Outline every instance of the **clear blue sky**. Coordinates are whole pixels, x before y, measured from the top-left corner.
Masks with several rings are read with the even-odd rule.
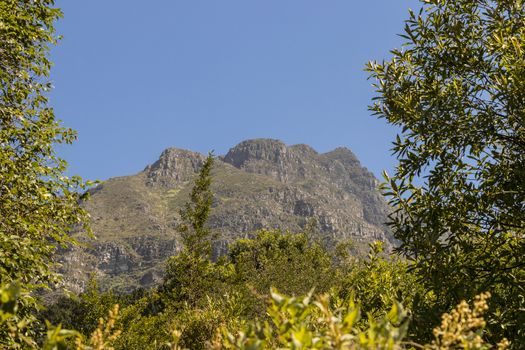
[[[262,137],[278,138],[288,144],[307,143],[322,153],[342,145],[351,148],[366,166],[378,176],[383,169],[392,169],[395,163],[389,151],[396,131],[383,120],[377,120],[367,111],[373,92],[363,68],[367,60],[389,58],[389,50],[400,45],[402,28],[409,7],[418,8],[418,1],[369,0],[365,1],[335,0],[161,0],[152,1],[115,0],[58,1],[57,6],[63,9],[65,17],[57,25],[59,33],[65,37],[52,52],[53,67],[52,80],[55,88],[51,96],[51,102],[63,124],[77,130],[80,138],[74,145],[60,148],[60,153],[70,164],[70,172],[92,180],[136,173],[157,159],[163,148],[177,147],[206,152],[212,149],[222,155],[241,140]]]

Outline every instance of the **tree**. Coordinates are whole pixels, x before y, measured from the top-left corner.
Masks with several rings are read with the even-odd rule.
[[[212,239],[214,238],[211,230],[206,225],[210,214],[213,197],[213,193],[210,189],[211,183],[211,172],[214,162],[214,157],[211,152],[202,165],[198,178],[196,179],[190,195],[190,200],[180,211],[181,223],[178,227],[184,247],[190,254],[204,258],[211,259],[212,249]]]
[[[390,218],[390,224],[401,243],[399,250],[415,262],[415,267],[429,290],[437,296],[439,311],[449,310],[462,299],[469,299],[485,290],[493,294],[489,320],[491,336],[505,336],[513,340],[515,348],[524,343],[525,305],[524,235],[525,231],[525,4],[523,0],[425,0],[419,15],[411,12],[405,27],[403,50],[392,50],[393,57],[389,62],[369,62],[367,69],[376,83],[377,95],[371,109],[375,114],[402,128],[394,143],[393,150],[399,161],[394,175],[386,180],[385,192],[395,209]],[[422,318],[414,323],[428,328]]]
[[[305,233],[297,233],[283,232],[279,230],[260,230],[255,233],[253,238],[236,239],[229,247],[228,258],[234,269],[234,283],[240,286],[239,290],[245,295],[244,305],[250,317],[256,317],[264,314],[267,298],[272,287],[294,295],[300,295],[305,294],[314,289],[316,293],[323,293],[339,285],[340,277],[337,269],[333,262],[333,256],[322,246],[316,242],[310,241]]]
[[[61,11],[53,7],[53,0],[22,1],[18,0],[2,0],[0,6],[0,288],[18,281],[17,287],[21,289],[18,312],[13,317],[17,324],[24,317],[27,321],[29,306],[35,304],[29,292],[36,288],[59,280],[51,257],[57,246],[71,243],[68,233],[72,226],[86,222],[87,214],[79,205],[79,200],[84,197],[77,190],[86,186],[79,177],[67,178],[64,174],[67,164],[54,153],[55,144],[74,142],[75,134],[71,129],[61,127],[48,103],[46,93],[52,88],[48,78],[51,65],[49,58],[49,48],[57,42],[53,23],[61,16]],[[0,344],[10,346],[20,340],[32,344],[29,330],[8,331],[0,325]]]
[[[198,176],[195,180],[190,196],[190,200],[180,211],[181,222],[178,227],[182,239],[183,247],[179,254],[168,259],[166,269],[166,274],[162,289],[170,302],[181,303],[187,303],[193,306],[203,298],[221,285],[220,279],[222,274],[220,264],[215,264],[211,261],[212,255],[212,241],[215,237],[207,225],[208,218],[211,210],[213,195],[210,189],[211,183],[211,172],[214,161],[214,155],[210,153],[204,162]]]
[[[408,266],[410,266],[406,260],[394,255],[385,254],[383,242],[377,241],[369,244],[369,253],[366,259],[361,259],[351,264],[344,276],[343,284],[339,289],[337,295],[344,300],[351,300],[356,296],[361,302],[361,311],[365,314],[378,318],[386,314],[393,304],[399,302],[407,306],[411,306],[416,298],[419,298],[424,292],[417,280],[417,275],[409,271]],[[433,300],[423,300],[418,301],[419,306],[424,303],[432,303]]]

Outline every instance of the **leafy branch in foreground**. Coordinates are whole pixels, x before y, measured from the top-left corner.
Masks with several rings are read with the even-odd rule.
[[[492,293],[491,308],[488,313],[490,336],[494,338],[509,337],[516,347],[525,344],[525,261],[525,103],[525,2],[521,0],[432,0],[423,2],[420,13],[411,12],[405,26],[403,49],[392,50],[393,58],[388,61],[368,63],[367,69],[374,80],[377,94],[370,109],[376,115],[402,130],[394,142],[393,151],[399,161],[393,176],[387,178],[384,190],[395,210],[390,217],[390,225],[396,238],[402,243],[398,250],[414,262],[416,271],[428,291],[436,295],[436,309],[416,308],[414,327],[420,328],[419,336],[430,336],[427,331],[440,321],[436,316],[449,310],[461,300],[469,299],[486,290]]]
[[[256,322],[250,323],[238,332],[231,332],[223,328],[211,346],[215,349],[301,349],[392,350],[412,348],[435,350],[463,349],[467,350],[495,348],[483,340],[484,329],[486,324],[481,314],[488,309],[487,300],[490,294],[484,293],[475,298],[473,310],[464,300],[449,314],[444,314],[442,325],[434,330],[435,339],[431,344],[423,345],[404,340],[408,328],[409,318],[399,303],[394,303],[390,311],[384,317],[376,319],[369,317],[367,326],[363,328],[358,325],[360,315],[359,306],[353,302],[342,305],[340,301],[330,299],[329,295],[322,295],[313,300],[311,294],[303,298],[286,297],[273,290],[271,304],[267,309],[272,321],[262,325]],[[510,343],[504,338],[496,347],[501,350],[506,349]]]
[[[473,305],[473,309],[470,308],[467,302],[463,301],[454,309],[449,313],[442,314],[442,321],[440,326],[435,328],[433,332],[435,339],[431,344],[424,347],[429,350],[445,350],[461,348],[466,349],[491,349],[492,347],[483,340],[483,330],[486,326],[486,322],[483,317],[483,313],[487,311],[488,307],[487,301],[490,297],[490,293],[486,292],[476,296]],[[497,344],[497,349],[506,349],[509,345],[508,340],[504,338],[501,342]]]
[[[65,246],[74,242],[68,234],[73,226],[86,224],[88,215],[78,203],[88,195],[81,194],[87,184],[78,177],[68,177],[64,175],[67,163],[56,155],[54,148],[57,144],[71,144],[77,136],[71,129],[61,127],[48,103],[47,94],[51,88],[49,80],[50,67],[49,50],[57,41],[53,23],[62,15],[59,9],[53,8],[54,0],[21,1],[17,0],[1,0],[0,5],[0,287],[5,291],[15,288],[20,290],[20,297],[16,299],[16,331],[5,322],[0,325],[0,347],[36,346],[32,312],[36,311],[37,304],[30,294],[36,289],[60,281],[52,256],[58,245]]]

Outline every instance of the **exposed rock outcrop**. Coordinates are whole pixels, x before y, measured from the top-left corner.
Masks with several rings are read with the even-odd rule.
[[[247,236],[262,228],[301,231],[313,217],[317,221],[316,234],[329,245],[341,240],[350,239],[363,246],[375,239],[391,242],[392,238],[383,224],[388,212],[388,207],[377,190],[378,182],[349,149],[341,147],[326,153],[319,153],[307,145],[287,146],[279,140],[258,139],[243,141],[217,160],[213,173],[214,203],[209,225],[221,235],[214,247],[215,256],[226,252],[227,243],[234,239]],[[80,290],[89,273],[96,272],[107,288],[112,287],[123,289],[153,285],[161,279],[164,261],[180,249],[176,228],[179,222],[179,210],[187,200],[194,179],[206,156],[195,152],[171,148],[164,151],[158,160],[137,175],[113,178],[92,190],[92,199],[85,204],[92,217],[92,228],[97,237],[96,241],[84,238],[80,232],[75,233],[86,245],[60,254],[68,287]]]

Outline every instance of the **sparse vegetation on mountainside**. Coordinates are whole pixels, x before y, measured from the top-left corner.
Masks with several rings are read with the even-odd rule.
[[[355,252],[365,256],[368,244],[378,238],[391,247],[391,235],[382,223],[387,219],[388,207],[377,189],[377,181],[371,173],[364,169],[350,150],[342,148],[321,155],[306,145],[287,146],[279,140],[257,139],[242,142],[234,147],[223,157],[217,157],[212,173],[211,191],[215,192],[208,225],[221,237],[213,243],[213,258],[226,253],[228,244],[237,239],[252,236],[258,229],[276,229],[298,232],[303,230],[312,218],[318,222],[311,234],[326,245],[335,246],[339,241],[353,240]],[[87,245],[63,252],[58,257],[64,262],[62,271],[70,288],[80,292],[91,274],[96,273],[106,289],[128,291],[138,287],[151,287],[160,284],[167,259],[181,249],[181,238],[177,228],[181,221],[179,210],[183,208],[191,191],[193,178],[206,158],[199,153],[172,148],[163,152],[159,159],[139,174],[109,179],[91,191],[91,200],[83,205],[92,217],[91,227],[98,240],[84,239],[81,231],[74,234]]]

